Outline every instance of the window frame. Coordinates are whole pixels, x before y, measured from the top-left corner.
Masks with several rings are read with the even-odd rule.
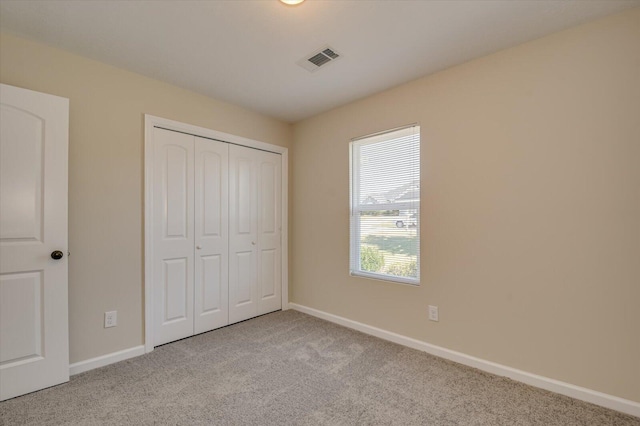
[[[414,128],[418,138],[418,147],[421,143],[420,126],[416,124],[392,129],[352,139],[349,144],[349,181],[350,237],[350,246],[349,269],[350,276],[372,279],[415,286],[419,286],[421,273],[420,258],[421,219],[420,198],[416,201],[397,202],[366,205],[361,204],[357,201],[361,197],[355,184],[360,182],[360,156],[355,153],[357,147],[363,145],[363,140],[369,140],[369,143],[378,143],[388,140],[394,140],[386,138],[387,134],[407,129]],[[417,269],[417,279],[367,271],[362,271],[360,262],[361,242],[361,229],[360,222],[361,212],[366,211],[393,210],[408,210],[416,208],[416,230],[418,242],[418,255],[416,259]],[[418,157],[418,171],[421,172],[421,161]]]

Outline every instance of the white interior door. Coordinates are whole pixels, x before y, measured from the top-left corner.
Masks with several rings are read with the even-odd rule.
[[[258,249],[257,258],[258,262],[257,269],[258,301],[257,314],[260,315],[282,309],[281,294],[282,289],[281,258],[281,156],[270,152],[257,151],[258,166]]]
[[[229,152],[229,174],[230,178],[229,191],[229,322],[234,323],[266,313],[281,309],[281,155],[254,149],[232,145]]]
[[[229,244],[229,322],[233,323],[257,316],[257,262],[258,222],[257,187],[256,167],[258,150],[232,145],[229,150],[229,231],[230,235]]]
[[[9,86],[2,84],[0,88],[0,401],[64,382],[69,381],[67,231],[68,99]]]
[[[155,346],[192,335],[194,331],[194,216],[194,136],[155,128],[154,141],[153,206],[154,221],[153,225],[154,243],[154,304]]]
[[[195,277],[195,314],[194,333],[202,333],[228,324],[228,147],[227,143],[195,137]]]

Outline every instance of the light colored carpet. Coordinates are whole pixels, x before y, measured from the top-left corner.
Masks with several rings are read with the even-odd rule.
[[[42,424],[55,425],[133,425],[144,424],[197,425],[370,425],[640,425],[640,419],[528,386],[438,358],[293,311],[271,314],[160,347],[146,355],[74,376],[69,383],[0,403],[0,423],[4,425]]]

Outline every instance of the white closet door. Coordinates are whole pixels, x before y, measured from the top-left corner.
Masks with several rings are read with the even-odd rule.
[[[257,272],[258,212],[257,199],[256,158],[259,151],[243,147],[232,145],[229,149],[229,230],[230,234],[229,247],[229,322],[233,323],[257,316]]]
[[[228,324],[228,161],[228,144],[221,142],[195,137],[195,287],[195,315],[194,330],[196,334],[208,331]]]
[[[154,223],[154,299],[155,346],[192,335],[194,331],[194,316],[193,312],[194,295],[193,291],[194,273],[194,172],[194,136],[155,128],[154,133],[154,191],[153,195]]]
[[[281,197],[281,155],[233,145],[230,148],[230,166],[229,230],[230,234],[229,249],[229,322],[233,323],[266,313],[281,309],[281,243],[280,239]]]
[[[258,305],[257,314],[260,315],[281,309],[281,205],[281,156],[273,153],[258,151],[258,230],[257,278],[258,290]]]
[[[281,242],[281,178],[281,155],[154,127],[153,166],[153,303],[154,345],[159,345],[281,309],[282,263]]]

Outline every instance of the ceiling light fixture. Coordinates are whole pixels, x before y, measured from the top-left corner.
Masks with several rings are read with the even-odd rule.
[[[305,0],[279,0],[283,3],[287,5],[297,5],[303,2]]]

